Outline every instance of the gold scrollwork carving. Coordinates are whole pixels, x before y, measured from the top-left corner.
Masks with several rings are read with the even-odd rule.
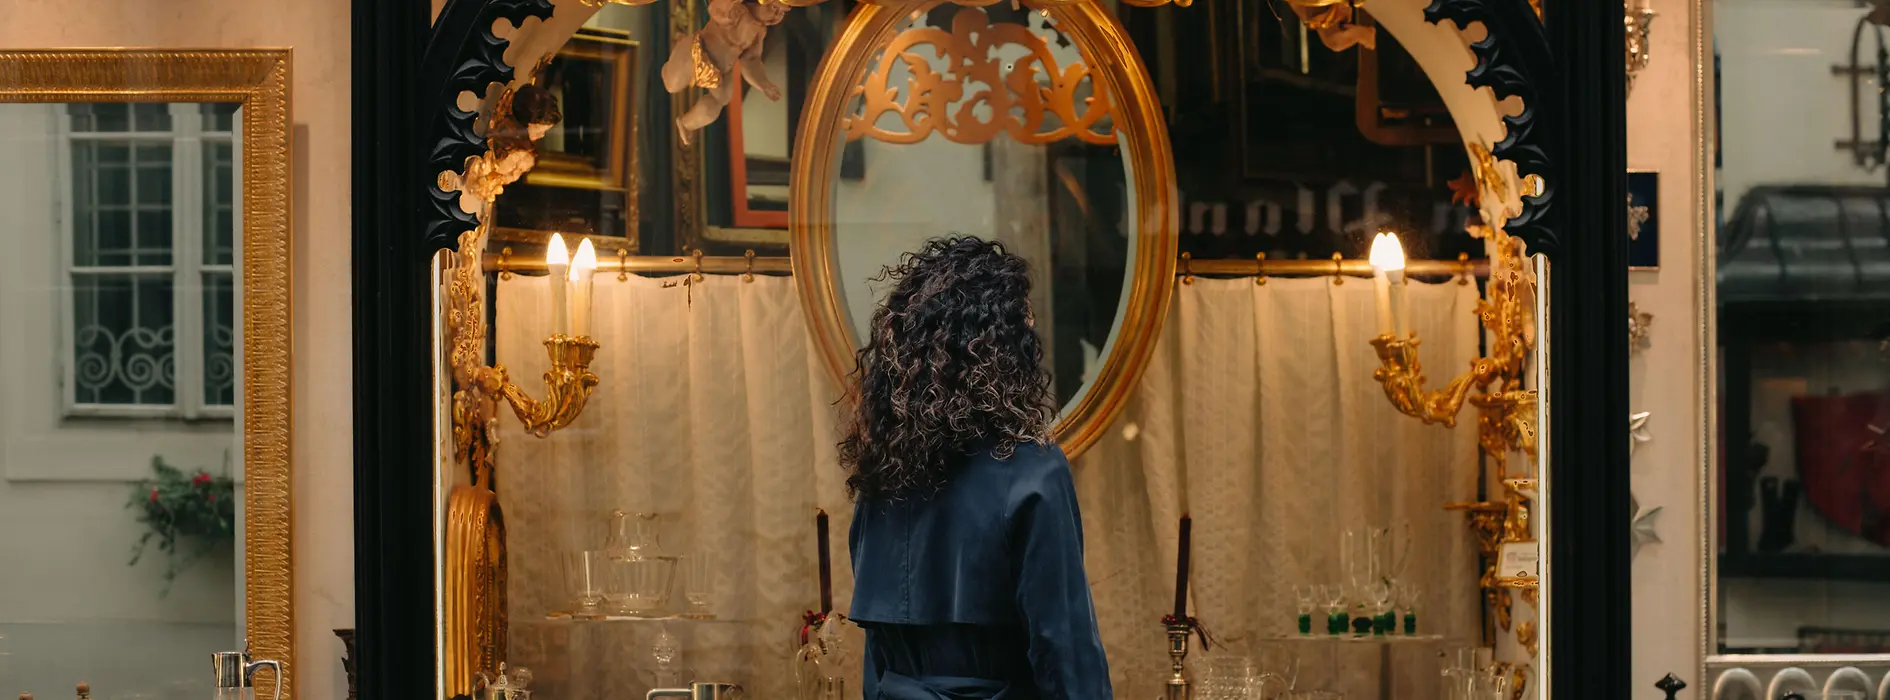
[[[862,99],[860,111],[842,118],[847,141],[869,137],[889,143],[904,144],[920,143],[934,133],[961,144],[983,144],[1004,134],[1021,143],[1046,144],[1073,138],[1099,145],[1115,144],[1118,135],[1112,124],[1096,130],[1111,114],[1111,101],[1102,81],[1093,80],[1088,66],[1080,62],[1062,67],[1044,39],[1022,24],[992,23],[982,9],[968,8],[954,14],[950,32],[931,27],[912,27],[897,34],[885,48],[875,68],[851,94]],[[1000,56],[999,49],[1007,45],[1025,48],[1029,54],[1013,61]],[[904,126],[903,132],[878,127],[887,113],[897,115]],[[897,66],[904,66],[907,74],[904,89],[891,85]],[[944,74],[935,70],[930,55],[936,53],[949,68]]]

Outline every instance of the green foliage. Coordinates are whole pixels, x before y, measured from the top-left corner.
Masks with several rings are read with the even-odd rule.
[[[199,558],[231,543],[234,535],[235,504],[234,481],[228,476],[214,476],[203,470],[188,473],[166,464],[160,456],[152,459],[153,478],[136,483],[126,506],[147,529],[134,545],[130,565],[138,564],[152,540],[168,559],[161,596],[167,596],[172,583],[179,573]]]

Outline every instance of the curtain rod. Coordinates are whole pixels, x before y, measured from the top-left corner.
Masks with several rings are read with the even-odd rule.
[[[792,275],[791,259],[786,256],[621,256],[599,256],[597,273],[642,274],[755,274]],[[1258,276],[1305,277],[1336,275],[1368,277],[1373,273],[1367,260],[1337,258],[1324,260],[1229,259],[1195,260],[1185,253],[1178,259],[1177,276],[1250,277]],[[1489,260],[1461,257],[1456,260],[1407,260],[1406,273],[1415,276],[1472,276],[1485,279],[1489,273]],[[546,267],[541,257],[520,258],[503,251],[500,255],[484,257],[483,268],[489,272],[512,273],[542,273]]]
[[[785,256],[755,256],[751,250],[746,256],[645,256],[623,255],[598,257],[596,273],[643,274],[680,274],[691,273],[714,274],[764,274],[787,275],[792,273],[790,258]],[[508,247],[497,256],[488,255],[484,257],[483,268],[489,272],[511,273],[515,272],[542,273],[547,269],[542,257],[515,258]]]
[[[1373,273],[1369,261],[1364,259],[1343,259],[1338,253],[1329,259],[1268,259],[1261,254],[1252,259],[1215,259],[1195,260],[1186,252],[1179,257],[1176,272],[1177,276],[1248,277],[1312,277],[1336,275],[1370,277]],[[1405,269],[1407,275],[1425,277],[1470,276],[1487,279],[1489,273],[1489,261],[1485,259],[1471,259],[1465,254],[1454,260],[1408,260]]]

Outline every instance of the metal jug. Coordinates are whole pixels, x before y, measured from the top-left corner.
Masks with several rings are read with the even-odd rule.
[[[683,698],[687,700],[741,700],[744,696],[744,689],[737,684],[707,682],[692,682],[688,688],[652,689],[646,695],[646,700],[656,700],[660,698]]]
[[[216,700],[253,700],[251,689],[255,670],[266,667],[275,671],[274,700],[281,700],[282,682],[282,664],[277,660],[253,660],[246,644],[244,651],[216,652],[212,654],[213,668],[213,684]]]

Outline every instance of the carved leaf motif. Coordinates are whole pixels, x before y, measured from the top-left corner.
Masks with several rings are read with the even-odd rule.
[[[902,30],[886,47],[874,69],[853,92],[861,101],[859,111],[842,120],[848,141],[867,138],[898,144],[918,143],[937,133],[958,144],[982,144],[1004,134],[1021,143],[1043,144],[1074,138],[1095,144],[1112,144],[1118,140],[1113,125],[1096,129],[1109,117],[1112,103],[1101,82],[1091,79],[1089,67],[1081,62],[1062,67],[1046,42],[1026,26],[1007,23],[992,24],[983,9],[967,8],[954,13],[951,32],[924,26]],[[1026,49],[1026,56],[1008,62],[999,56],[1006,45]],[[896,114],[903,129],[881,128],[884,116]],[[895,68],[904,66],[905,86],[892,85]],[[937,63],[948,67],[943,74],[934,68]]]

